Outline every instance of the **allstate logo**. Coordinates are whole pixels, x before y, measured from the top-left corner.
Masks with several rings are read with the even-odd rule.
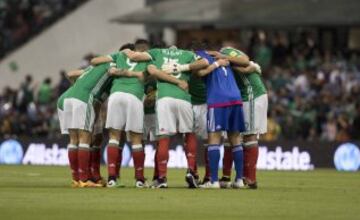
[[[360,167],[360,151],[358,147],[354,144],[350,143],[346,143],[341,145],[340,145],[335,152],[334,157],[334,163],[337,170],[342,171],[357,171]]]
[[[19,164],[22,162],[23,154],[23,149],[21,145],[18,141],[14,140],[7,140],[0,145],[0,164]]]

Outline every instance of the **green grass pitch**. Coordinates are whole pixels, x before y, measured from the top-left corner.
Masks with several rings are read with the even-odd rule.
[[[185,188],[184,175],[186,170],[178,169],[169,170],[168,182],[170,189],[136,189],[133,185],[133,169],[129,168],[122,169],[122,178],[127,188],[75,189],[69,188],[69,169],[65,167],[21,166],[0,166],[0,220],[19,219],[29,220],[52,219],[66,220],[73,219],[117,219],[121,220],[138,219],[148,220],[153,219],[162,220],[191,219],[195,220],[226,219],[267,219],[304,219],[308,220],[333,219],[360,219],[360,173],[341,173],[334,170],[318,170],[306,172],[262,171],[258,172],[259,190],[236,190],[232,189],[222,190],[208,190],[200,189],[192,190]],[[148,169],[145,174],[150,178],[152,170]]]

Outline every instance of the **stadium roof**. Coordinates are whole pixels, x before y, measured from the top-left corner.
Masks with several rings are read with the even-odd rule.
[[[162,26],[195,25],[215,25],[238,26],[295,26],[299,25],[304,26],[356,26],[360,25],[360,0],[277,0],[195,0],[166,0],[146,7],[123,16],[112,19],[112,21],[124,23],[137,23]]]

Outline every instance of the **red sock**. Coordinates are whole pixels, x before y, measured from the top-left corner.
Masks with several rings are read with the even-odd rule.
[[[87,144],[87,147],[83,147],[81,146],[82,144],[79,145],[78,156],[79,174],[79,178],[81,181],[85,181],[89,180],[90,176],[89,168],[90,160],[90,150]]]
[[[259,152],[258,150],[258,146],[256,145],[257,146],[245,147],[244,148],[244,177],[251,181],[252,182],[256,182],[256,166]]]
[[[159,139],[159,142],[157,160],[158,166],[159,178],[162,178],[167,176],[167,164],[169,157],[169,153],[168,151],[170,142],[170,138],[166,137],[167,138],[163,138]]]
[[[122,152],[123,148],[121,148],[123,147],[119,148],[119,151],[118,162],[116,166],[116,177],[119,178],[120,176],[120,172],[122,161]]]
[[[134,163],[135,173],[135,179],[138,180],[144,180],[144,164],[145,156],[144,151],[141,144],[140,143],[141,149],[140,147],[136,149],[133,144],[133,150],[132,154]]]
[[[158,151],[158,146],[156,146],[156,148],[154,158],[154,172],[153,179],[157,179],[159,175],[158,168],[158,162],[157,164],[158,158],[157,159]]]
[[[101,155],[101,148],[99,147],[93,147],[91,153],[91,168],[92,178],[95,180],[97,180],[101,179],[100,169]]]
[[[197,141],[196,137],[194,133],[187,133],[185,136],[185,140],[186,144],[185,145],[186,151],[185,151],[189,169],[196,173],[196,163],[197,145]]]
[[[68,147],[68,155],[69,163],[72,175],[72,179],[76,181],[80,180],[79,179],[79,175],[78,170],[79,169],[78,164],[78,150],[76,146],[73,147],[75,148],[72,148]]]
[[[230,147],[224,147],[224,151],[223,166],[223,176],[230,177],[231,177],[232,164],[233,164],[232,148]]]
[[[210,169],[208,155],[208,149],[207,147],[208,146],[204,147],[204,153],[205,169],[205,177],[203,178],[206,178],[210,179]]]
[[[118,175],[118,167],[120,156],[120,152],[119,148],[117,144],[109,144],[107,148],[107,157],[108,167],[107,165],[108,171],[108,176],[111,177],[117,177]]]

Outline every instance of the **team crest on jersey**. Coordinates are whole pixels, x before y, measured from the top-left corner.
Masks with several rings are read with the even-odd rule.
[[[236,57],[237,55],[238,54],[234,51],[231,51],[229,55],[232,57]]]

